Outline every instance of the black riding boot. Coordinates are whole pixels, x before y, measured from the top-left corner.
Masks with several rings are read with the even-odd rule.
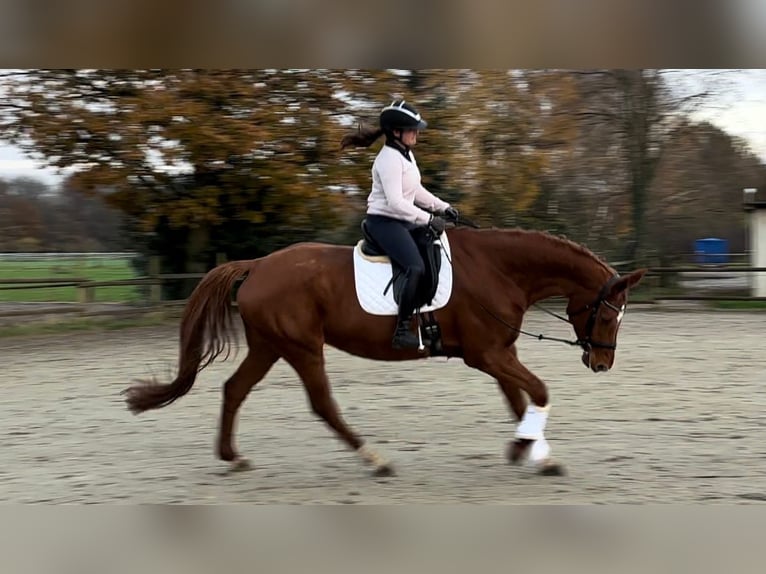
[[[407,273],[406,282],[401,294],[398,317],[397,323],[392,342],[393,348],[398,349],[412,348],[415,349],[419,347],[419,340],[417,335],[410,330],[411,324],[411,317],[414,311],[416,294],[420,277],[419,273],[412,273],[410,269]]]
[[[410,330],[411,324],[411,318],[401,319],[399,317],[393,338],[392,345],[394,349],[400,349],[411,348],[415,349],[419,347],[419,340],[416,334]]]

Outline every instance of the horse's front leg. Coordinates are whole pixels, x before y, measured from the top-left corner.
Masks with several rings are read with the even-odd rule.
[[[513,414],[517,423],[521,423],[524,419],[527,408],[527,402],[524,394],[515,381],[505,378],[498,378],[497,382],[500,389],[504,395]],[[511,463],[517,464],[528,457],[530,448],[535,441],[529,438],[518,437],[509,445],[508,456]]]
[[[550,454],[551,449],[544,434],[550,408],[547,389],[544,383],[519,362],[514,348],[506,348],[492,352],[484,353],[480,361],[474,366],[494,377],[497,381],[519,422],[515,434],[515,440],[510,444],[508,456],[511,462],[516,463],[526,460],[537,468],[544,475],[560,475],[564,473],[563,467],[551,459]],[[525,392],[530,398],[531,402],[527,405],[521,391]]]

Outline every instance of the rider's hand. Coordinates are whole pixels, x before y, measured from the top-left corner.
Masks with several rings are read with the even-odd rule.
[[[432,215],[431,219],[428,223],[428,227],[429,227],[435,231],[437,235],[441,235],[444,231],[447,226],[447,223],[444,218],[437,215]]]
[[[445,219],[437,215],[432,215],[432,216],[429,222],[429,226],[439,235],[445,230],[446,224]]]
[[[457,222],[459,215],[458,210],[453,207],[449,206],[444,212],[444,216],[445,214],[446,218],[452,221]]]

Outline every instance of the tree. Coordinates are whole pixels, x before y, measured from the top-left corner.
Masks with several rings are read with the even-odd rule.
[[[707,122],[699,123],[687,121],[677,127],[670,136],[649,192],[649,203],[652,207],[647,219],[649,243],[659,254],[690,253],[695,239],[713,236],[727,239],[732,252],[741,252],[745,247],[745,231],[742,207],[742,188],[757,187],[766,175],[766,169],[741,139],[733,137]]]
[[[21,178],[17,180],[7,181],[0,180],[0,250],[9,251],[39,251],[42,247],[41,233],[43,225],[41,205],[42,188],[37,182]]]
[[[343,72],[321,71],[213,71],[183,70],[173,71],[33,70],[8,86],[3,135],[49,165],[74,169],[73,186],[103,198],[126,214],[136,231],[147,236],[146,246],[158,252],[168,251],[164,267],[171,270],[204,271],[214,263],[216,251],[223,251],[230,257],[251,257],[264,254],[289,242],[316,236],[317,227],[331,231],[345,204],[343,194],[333,192],[332,185],[341,180],[333,160],[342,127],[335,117],[335,90],[342,86]]]
[[[713,82],[707,82],[707,86],[691,93],[679,94],[673,91],[663,70],[636,69],[632,70],[614,69],[569,72],[576,80],[579,94],[577,103],[569,110],[562,110],[562,114],[571,115],[579,120],[584,140],[593,143],[596,133],[603,157],[608,158],[611,172],[625,175],[624,185],[627,192],[630,227],[624,230],[623,239],[626,246],[621,255],[630,260],[640,255],[647,244],[647,212],[649,197],[648,192],[669,134],[680,121],[711,94]]]
[[[8,180],[0,180],[0,251],[90,251],[121,250],[129,247],[122,241],[124,235],[123,220],[120,212],[107,206],[98,198],[84,196],[66,180],[59,189],[49,187],[36,179],[20,177]]]
[[[540,85],[531,83],[528,72],[503,70],[471,73],[464,81],[465,88],[461,94],[459,130],[454,138],[460,146],[461,160],[460,185],[467,191],[469,208],[479,222],[507,227],[546,220],[547,209],[539,210],[552,151],[563,143],[554,126],[546,121],[548,101],[546,92]]]

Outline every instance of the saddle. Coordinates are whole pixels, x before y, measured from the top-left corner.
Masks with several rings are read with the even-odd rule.
[[[419,252],[425,264],[425,273],[419,285],[415,301],[416,309],[431,304],[437,291],[441,264],[441,246],[437,243],[438,237],[430,227],[418,227],[411,231]],[[392,278],[384,291],[384,295],[393,285],[393,296],[395,301],[398,305],[405,280],[405,269],[389,257],[392,269]],[[363,239],[361,246],[362,253],[368,257],[388,257],[384,250],[378,245],[369,233],[364,219],[361,224]]]

